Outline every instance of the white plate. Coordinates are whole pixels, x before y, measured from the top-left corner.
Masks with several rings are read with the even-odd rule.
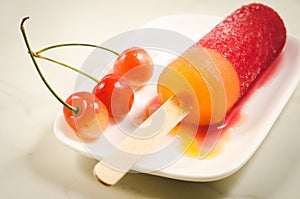
[[[241,118],[243,121],[235,124],[228,132],[229,138],[221,152],[213,158],[199,159],[193,157],[183,156],[171,165],[160,170],[150,173],[152,174],[177,179],[189,181],[211,181],[224,178],[232,174],[244,165],[255,152],[261,144],[266,136],[295,89],[300,79],[300,43],[298,39],[292,36],[288,36],[287,43],[285,50],[278,62],[278,68],[266,82],[260,88],[255,90],[243,105],[241,111]],[[160,18],[149,23],[144,27],[163,28],[176,31],[196,40],[200,38],[211,29],[220,21],[220,17],[216,17],[197,15],[179,15]],[[91,156],[85,145],[80,142],[74,137],[72,132],[64,120],[61,111],[57,117],[54,126],[54,131],[57,139],[69,147],[87,156]],[[140,168],[134,168],[136,171]]]

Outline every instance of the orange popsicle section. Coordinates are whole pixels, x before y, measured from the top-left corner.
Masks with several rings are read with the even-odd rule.
[[[203,125],[207,125],[211,123],[217,123],[223,121],[227,112],[234,104],[237,100],[239,95],[239,79],[234,69],[228,60],[214,50],[207,50],[197,47],[195,47],[188,50],[166,67],[161,74],[158,83],[158,95],[161,102],[163,103],[172,96],[175,95],[181,102],[190,104],[192,108],[188,119],[191,123]]]

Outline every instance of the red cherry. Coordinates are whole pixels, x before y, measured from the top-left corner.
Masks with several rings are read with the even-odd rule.
[[[144,49],[136,47],[132,47],[122,52],[115,61],[114,64],[114,72],[119,74],[123,76],[129,81],[131,85],[135,86],[139,86],[150,80],[153,74],[153,64],[151,56],[147,53]]]
[[[78,92],[73,94],[67,98],[66,103],[74,107],[78,108],[78,112],[76,113],[65,106],[63,108],[64,117],[66,121],[69,125],[76,133],[78,137],[84,140],[93,140],[99,137],[100,134],[105,130],[108,125],[109,119],[108,111],[105,105],[96,97],[92,93],[86,92]]]
[[[96,85],[93,91],[94,95],[102,101],[106,106],[108,110],[110,116],[115,119],[122,119],[130,110],[132,106],[134,99],[134,92],[128,81],[126,79],[115,73],[111,73],[103,77],[100,82]]]

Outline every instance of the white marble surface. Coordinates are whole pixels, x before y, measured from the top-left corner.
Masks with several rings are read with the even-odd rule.
[[[46,89],[35,71],[26,51],[19,29],[20,20],[24,16],[30,16],[31,20],[26,25],[28,34],[34,49],[39,49],[50,44],[77,41],[93,43],[99,43],[118,33],[136,28],[151,20],[164,15],[193,13],[225,16],[234,9],[240,6],[242,2],[237,0],[228,2],[222,1],[189,0],[181,1],[172,0],[130,1],[112,0],[108,1],[100,0],[76,1],[66,0],[51,0],[5,1],[1,0],[0,5],[1,72],[0,77],[0,108],[1,114],[0,137],[0,197],[5,199],[28,198],[48,198],[55,199],[70,198],[74,199],[85,198],[219,198],[233,199],[268,198],[300,198],[299,184],[300,180],[300,136],[299,132],[300,122],[300,87],[298,87],[265,141],[253,158],[241,169],[230,177],[219,181],[206,183],[195,183],[179,181],[142,174],[129,174],[113,187],[104,187],[96,181],[91,172],[96,162],[68,149],[55,139],[52,129],[54,119],[61,106]],[[300,2],[295,0],[275,1],[263,1],[275,8],[284,19],[289,33],[300,37],[299,14]],[[72,90],[76,74],[66,71],[48,63],[43,63],[43,69],[49,81],[63,97],[67,97]],[[92,49],[75,49],[62,50],[52,55],[70,64],[80,66]]]

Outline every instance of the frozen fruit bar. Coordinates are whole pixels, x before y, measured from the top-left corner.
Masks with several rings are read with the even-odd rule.
[[[201,125],[207,125],[213,123],[221,122],[225,117],[226,113],[234,106],[239,99],[243,97],[260,74],[265,69],[276,59],[284,47],[286,40],[286,30],[283,21],[277,13],[271,8],[262,4],[255,3],[243,6],[227,17],[202,38],[179,57],[167,66],[160,75],[158,83],[158,95],[161,101],[164,102],[173,95],[183,98],[186,104],[187,100],[192,107],[190,118],[194,118]]]

